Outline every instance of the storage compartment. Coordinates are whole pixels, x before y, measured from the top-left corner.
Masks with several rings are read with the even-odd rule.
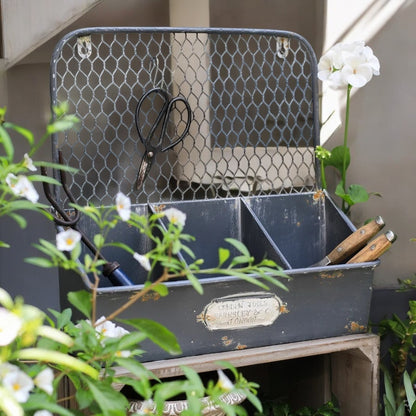
[[[322,192],[315,193],[305,193],[286,195],[251,197],[246,199],[247,203],[263,225],[272,239],[279,248],[293,269],[309,267],[323,258],[331,251],[354,230],[354,226],[342,212],[338,209],[330,198]]]
[[[253,213],[241,198],[226,198],[221,199],[173,202],[163,204],[164,209],[175,208],[185,213],[187,217],[184,232],[195,237],[195,241],[189,243],[188,245],[198,259],[204,259],[203,268],[215,268],[218,264],[218,247],[224,247],[230,250],[231,257],[238,255],[237,249],[225,242],[225,238],[233,238],[245,244],[257,263],[266,258],[273,260],[282,267],[286,269],[289,265],[280,252],[279,248],[270,238],[264,226]],[[182,253],[185,261],[190,260],[186,253]],[[166,218],[161,218],[162,223],[166,226],[167,222]]]

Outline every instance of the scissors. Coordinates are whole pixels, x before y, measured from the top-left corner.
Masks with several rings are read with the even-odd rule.
[[[188,101],[182,96],[171,98],[167,92],[161,88],[153,88],[144,94],[140,99],[137,105],[135,113],[135,122],[139,137],[145,148],[145,151],[141,160],[136,183],[136,189],[140,189],[150,170],[157,153],[166,151],[172,148],[184,139],[188,133],[192,117],[191,109]]]

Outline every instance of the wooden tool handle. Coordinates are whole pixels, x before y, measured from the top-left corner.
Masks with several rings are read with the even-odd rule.
[[[390,230],[385,233],[379,236],[373,240],[369,243],[360,251],[347,262],[348,264],[355,263],[360,263],[364,262],[373,261],[380,257],[386,250],[388,250],[396,238],[396,235]]]
[[[360,228],[354,232],[339,244],[335,249],[330,252],[327,256],[331,264],[336,264],[341,262],[352,255],[359,250],[374,236],[384,227],[385,223],[380,215],[373,220]]]

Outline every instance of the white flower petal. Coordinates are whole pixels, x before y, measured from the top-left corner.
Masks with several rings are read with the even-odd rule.
[[[131,203],[130,198],[123,194],[123,193],[119,192],[116,196],[116,208],[118,213],[120,217],[123,221],[128,221],[130,217],[131,213]]]
[[[47,410],[38,410],[40,411],[36,411],[33,416],[53,416],[53,414]]]
[[[135,252],[133,255],[134,259],[139,262],[139,263],[146,271],[150,271],[151,269],[151,265],[148,257],[144,255],[140,255],[139,253]]]
[[[223,390],[227,391],[231,391],[234,387],[233,383],[231,381],[220,368],[218,371],[217,369],[218,377],[218,384]]]
[[[98,326],[97,324],[95,328],[98,334],[104,337],[109,338],[119,338],[129,333],[130,332],[121,327],[116,325],[111,321],[105,320],[106,318],[103,316],[97,320]]]
[[[39,200],[39,195],[34,187],[32,183],[27,177],[23,175],[16,176],[11,173],[6,176],[6,182],[14,194],[18,196],[24,197],[34,204]]]
[[[21,319],[15,314],[11,312],[4,308],[0,308],[0,346],[5,346],[11,344],[17,336],[21,328],[23,323]]]
[[[165,216],[167,217],[170,222],[174,224],[179,226],[184,227],[186,219],[186,214],[179,210],[180,209],[173,208],[169,208],[164,211]]]
[[[371,48],[365,45],[364,41],[357,41],[350,43],[339,43],[333,46],[326,54],[322,56],[318,64],[318,78],[323,81],[328,81],[331,88],[338,88],[343,87],[349,84],[354,87],[360,88],[370,81],[373,75],[379,75],[380,71],[380,65],[379,60],[375,57]]]
[[[36,386],[50,395],[53,393],[53,386],[52,384],[54,379],[54,375],[52,369],[48,367],[43,370],[35,377],[34,382]]]
[[[32,160],[26,152],[24,155],[24,165],[28,170],[32,171],[36,171],[38,169],[34,165]]]
[[[59,251],[72,251],[75,247],[77,243],[81,240],[81,234],[77,231],[72,229],[68,229],[57,234],[56,237],[56,245]]]
[[[34,385],[32,380],[27,374],[20,370],[11,371],[6,374],[2,380],[3,385],[14,397],[19,403],[24,403],[28,400],[30,392],[33,389]]]

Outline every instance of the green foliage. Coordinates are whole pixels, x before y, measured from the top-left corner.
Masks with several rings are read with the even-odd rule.
[[[403,377],[409,358],[414,359],[413,349],[415,348],[414,340],[416,333],[416,301],[409,301],[409,308],[407,314],[407,319],[402,319],[394,313],[391,318],[382,320],[377,326],[381,337],[392,336],[392,345],[389,349],[390,363],[392,367],[392,373],[390,382],[392,385],[392,393],[394,397],[394,403],[398,406],[405,400],[405,389],[403,383]],[[389,396],[389,404],[391,401],[390,394]]]
[[[265,402],[264,407],[264,411],[260,413],[255,413],[255,416],[333,416],[340,415],[340,410],[337,401],[334,396],[331,401],[325,403],[320,407],[316,409],[308,406],[305,406],[297,410],[293,410],[291,406],[287,403],[281,400],[276,400]]]
[[[0,217],[7,216],[16,222],[21,229],[27,226],[26,218],[19,212],[28,210],[40,213],[51,219],[51,215],[45,210],[48,206],[37,202],[39,196],[33,184],[37,182],[48,182],[54,184],[59,184],[55,179],[28,173],[35,170],[37,166],[52,166],[56,168],[58,165],[52,163],[42,162],[36,162],[31,159],[36,152],[45,142],[49,138],[50,134],[62,131],[63,128],[68,129],[73,127],[78,121],[76,117],[66,114],[67,105],[65,104],[58,107],[54,108],[54,119],[47,125],[46,132],[37,142],[32,132],[25,128],[5,120],[6,114],[6,107],[0,108]],[[15,160],[15,150],[14,141],[22,138],[26,141],[26,153],[24,158],[20,160]],[[6,248],[10,246],[5,242],[0,242],[0,247]]]
[[[164,401],[184,393],[190,406],[184,415],[200,415],[206,405],[202,398],[208,396],[212,403],[222,408],[227,415],[246,415],[244,407],[227,405],[222,399],[224,394],[231,391],[241,393],[261,413],[262,406],[257,396],[257,385],[247,381],[231,364],[221,363],[217,365],[233,375],[233,383],[221,371],[217,382],[210,380],[205,387],[198,374],[193,369],[183,368],[185,379],[166,382],[159,380],[139,362],[143,353],[141,344],[145,339],[172,354],[179,354],[181,350],[175,335],[159,323],[139,317],[112,322],[125,310],[149,292],[154,292],[161,296],[169,295],[167,282],[171,279],[187,279],[198,293],[203,293],[203,288],[197,276],[204,274],[218,274],[240,278],[267,290],[270,284],[287,291],[281,279],[289,278],[274,261],[264,259],[257,263],[245,245],[236,239],[229,238],[224,241],[230,248],[218,248],[218,267],[203,269],[203,259],[197,259],[189,245],[195,238],[183,232],[185,215],[178,211],[180,220],[173,221],[163,211],[146,217],[130,211],[127,219],[120,213],[117,203],[111,207],[80,206],[73,204],[73,208],[89,218],[97,225],[98,232],[92,238],[98,252],[94,255],[84,254],[76,231],[70,229],[71,237],[63,240],[64,248],[43,238],[35,245],[41,256],[26,259],[30,264],[47,268],[60,268],[91,277],[91,290],[68,293],[68,302],[85,317],[77,321],[73,320],[72,308],[59,312],[50,310],[50,316],[29,305],[25,305],[22,298],[13,299],[0,287],[0,415],[30,416],[41,410],[46,415],[79,415],[85,410],[89,414],[114,416],[126,414],[129,404],[124,394],[113,386],[122,385],[129,386],[147,401],[156,414],[161,414]],[[52,219],[45,206],[36,202],[38,195],[32,186],[33,182],[45,181],[52,184],[58,184],[55,179],[29,173],[36,165],[74,171],[53,163],[33,162],[31,157],[52,134],[72,128],[78,120],[66,114],[67,105],[54,108],[54,118],[47,126],[45,135],[37,142],[30,131],[5,121],[6,109],[0,109],[0,216],[7,215],[22,227],[26,227],[26,220],[20,211],[30,209],[40,212]],[[97,317],[97,291],[105,261],[100,258],[101,250],[112,246],[120,248],[130,254],[148,273],[148,279],[141,288],[136,288],[127,302],[107,316]],[[123,242],[108,242],[110,231],[123,221],[152,241],[152,249],[140,255]],[[68,379],[74,387],[74,397],[78,409],[68,409],[64,407],[66,398],[57,396],[64,379]],[[24,139],[28,146],[27,156],[16,162],[12,136],[17,135]],[[191,260],[185,263],[179,253],[185,253]],[[20,377],[20,382],[10,385],[12,377]],[[25,190],[18,184],[22,177],[25,181]],[[162,270],[160,276],[152,277],[156,270]],[[0,246],[7,247],[7,243],[0,242]],[[231,251],[238,253],[232,258]]]

